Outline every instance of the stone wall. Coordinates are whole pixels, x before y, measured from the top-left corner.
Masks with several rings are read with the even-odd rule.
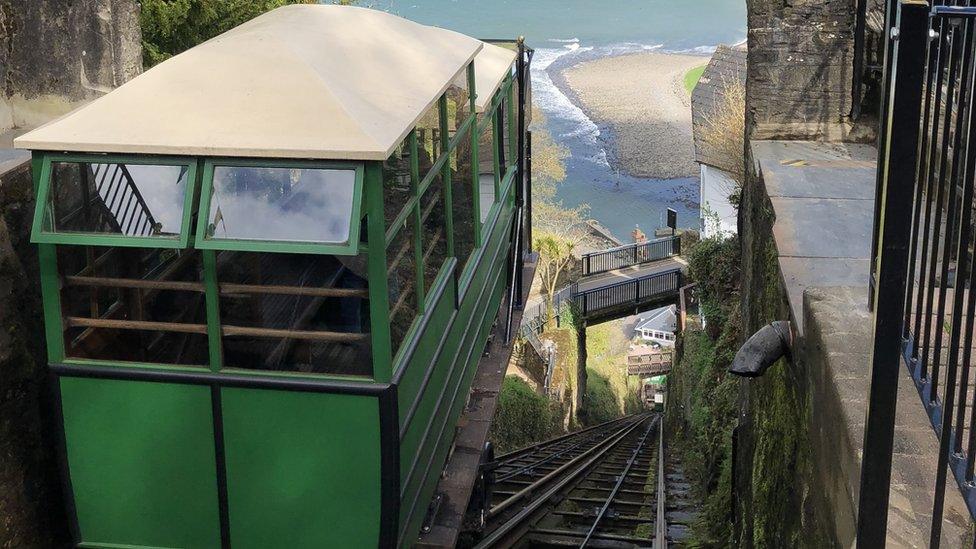
[[[854,0],[748,0],[748,61],[747,112],[754,139],[807,139],[844,140],[856,137],[851,123],[853,54]]]
[[[41,124],[105,93],[127,81],[141,71],[141,34],[139,24],[139,7],[135,0],[0,0],[0,132],[13,127],[31,127]]]
[[[33,186],[28,163],[0,175],[0,548],[39,548],[63,546],[68,537],[55,450],[57,441],[52,416],[53,404],[50,397],[44,348],[36,247],[30,244],[29,236],[33,207]]]
[[[781,359],[759,378],[741,380],[739,395],[739,417],[733,458],[735,537],[740,547],[799,547],[822,548],[839,546],[828,520],[827,496],[819,483],[809,431],[813,394],[803,366]],[[773,209],[757,169],[747,171],[740,209],[739,233],[743,251],[741,297],[743,339],[747,338],[771,321],[790,318],[790,311],[778,264],[778,255],[772,231],[774,218]]]

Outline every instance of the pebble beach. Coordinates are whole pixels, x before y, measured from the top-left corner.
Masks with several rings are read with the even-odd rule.
[[[643,52],[588,60],[561,69],[553,80],[568,96],[573,97],[590,118],[599,125],[607,127],[613,132],[610,159],[618,169],[630,176],[668,179],[695,176],[699,172],[694,160],[694,149],[691,126],[691,99],[683,84],[683,76],[692,68],[706,64],[709,58],[701,56]]]

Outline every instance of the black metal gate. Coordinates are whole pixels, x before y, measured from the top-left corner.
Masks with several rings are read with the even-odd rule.
[[[974,462],[976,450],[976,419],[971,374],[976,296],[976,266],[974,262],[974,177],[976,173],[976,127],[972,106],[976,77],[976,7],[915,0],[889,1],[886,19],[890,35],[885,61],[885,95],[882,106],[872,269],[871,273],[874,332],[871,378],[860,485],[857,534],[859,547],[883,547],[886,538],[897,387],[905,367],[919,394],[940,442],[932,506],[931,547],[939,547],[948,474],[952,473],[971,514],[976,513]]]

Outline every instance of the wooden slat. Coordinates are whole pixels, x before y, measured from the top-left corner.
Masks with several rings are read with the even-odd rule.
[[[66,317],[65,321],[68,326],[77,327],[105,328],[110,329],[156,331],[187,333],[206,335],[208,327],[204,324],[190,324],[180,323],[111,319],[100,319],[77,317]]]
[[[222,326],[222,333],[226,336],[241,336],[283,338],[339,342],[358,342],[368,340],[369,333],[353,333],[318,331],[295,330],[232,326]]]
[[[193,324],[128,320],[106,319],[97,319],[78,317],[66,317],[65,321],[68,326],[130,330],[161,331],[207,335],[207,326],[203,324]],[[277,329],[233,326],[222,326],[222,333],[226,336],[241,336],[283,338],[340,342],[357,342],[367,340],[369,333],[354,333]]]
[[[64,279],[67,286],[84,286],[165,290],[175,290],[201,292],[205,291],[204,283],[185,281],[153,280],[118,278],[74,276],[65,276]]]
[[[368,290],[362,289],[331,288],[323,287],[307,287],[272,285],[228,284],[220,284],[220,291],[222,295],[247,293],[256,294],[295,295],[322,297],[349,297],[368,298]]]

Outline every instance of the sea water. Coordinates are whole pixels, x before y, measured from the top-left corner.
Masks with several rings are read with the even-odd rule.
[[[552,76],[569,65],[595,57],[647,51],[708,55],[719,44],[734,44],[746,38],[745,0],[382,0],[373,6],[425,24],[440,26],[481,38],[511,38],[523,35],[535,52],[532,64],[533,101],[546,116],[546,126],[555,141],[569,149],[566,180],[558,185],[557,196],[565,205],[589,204],[590,215],[626,242],[636,224],[649,233],[652,229],[663,225],[666,208],[677,210],[679,226],[698,228],[699,179],[695,177],[664,180],[635,177],[620,173],[609,157],[613,137],[611,128],[594,123],[553,81]]]

